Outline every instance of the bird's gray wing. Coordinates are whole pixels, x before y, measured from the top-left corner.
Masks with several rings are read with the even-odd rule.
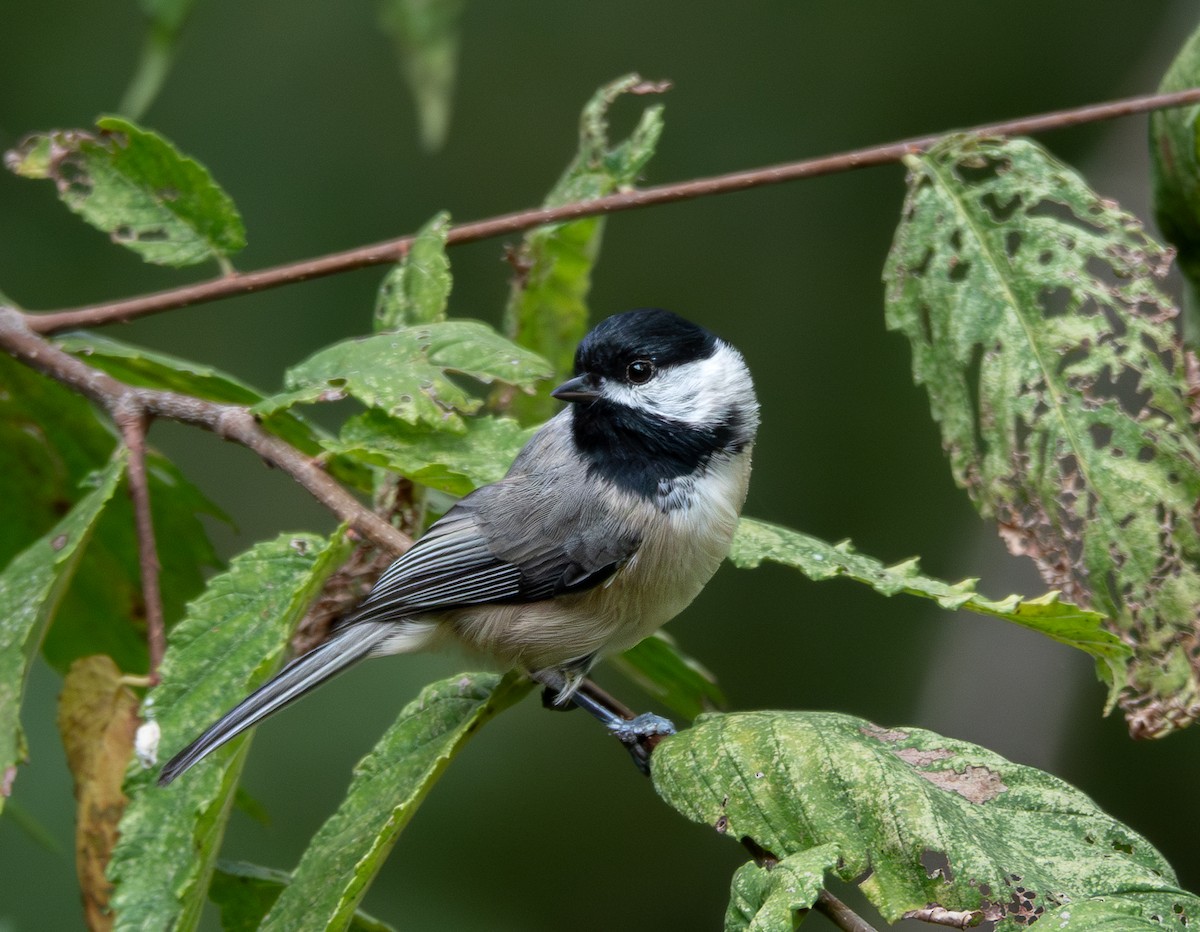
[[[566,498],[546,478],[512,477],[482,488],[460,501],[384,573],[348,622],[387,620],[417,613],[442,611],[474,604],[532,602],[587,589],[608,580],[636,551],[640,537],[617,522],[605,519],[604,510],[597,501]]]

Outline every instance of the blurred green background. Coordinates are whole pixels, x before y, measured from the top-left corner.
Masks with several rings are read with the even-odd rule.
[[[859,2],[467,4],[453,119],[445,150],[430,156],[419,147],[413,106],[373,3],[198,2],[163,92],[142,120],[207,165],[241,208],[251,239],[237,266],[257,268],[410,232],[443,207],[460,222],[537,204],[574,152],[577,112],[597,86],[628,71],[671,80],[664,135],[645,182],[680,180],[1151,90],[1194,25],[1195,4],[1017,0],[1003,4]],[[1010,557],[950,480],[924,395],[912,385],[906,344],[883,329],[880,273],[903,194],[902,170],[893,166],[611,217],[591,296],[596,317],[641,304],[669,307],[715,329],[744,350],[758,383],[764,415],[747,513],[841,540],[888,561],[920,555],[927,571],[950,579],[978,575],[987,595],[1042,591],[1032,566]],[[1152,744],[1132,744],[1119,717],[1101,719],[1102,693],[1086,657],[997,620],[947,615],[917,600],[884,599],[850,582],[811,583],[778,567],[740,573],[726,567],[671,632],[718,675],[735,708],[832,709],[942,731],[1060,775],[1151,839],[1176,867],[1184,887],[1200,889],[1200,857],[1191,798],[1200,766],[1200,730]],[[609,739],[579,715],[545,714],[532,698],[485,730],[450,770],[404,835],[364,906],[405,929],[520,930],[718,927],[741,848],[667,809]],[[235,814],[223,855],[287,869],[340,798],[352,767],[424,682],[460,669],[460,657],[392,658],[364,665],[259,730],[244,785],[270,812],[269,827]],[[135,3],[7,3],[0,21],[0,147],[32,130],[83,126],[117,106],[143,39]],[[165,314],[111,330],[112,335],[222,367],[265,389],[278,388],[284,367],[334,339],[368,331],[378,269]],[[22,815],[0,820],[0,930],[75,929],[71,787],[53,721],[59,678],[40,665],[25,714],[32,759],[15,784]],[[148,268],[57,204],[51,187],[0,174],[0,290],[30,309],[58,308],[171,286],[197,274]],[[226,557],[281,529],[331,529],[332,521],[306,494],[241,450],[194,430],[158,423],[150,437],[238,522],[211,530]],[[1149,217],[1144,117],[1043,137],[1102,193]],[[508,288],[500,240],[454,249],[452,314],[498,321]],[[648,703],[634,688],[602,669],[599,679],[637,707]],[[614,129],[627,131],[640,105],[621,102]]]

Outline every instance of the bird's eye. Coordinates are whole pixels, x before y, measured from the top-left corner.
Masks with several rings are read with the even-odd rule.
[[[653,376],[655,372],[654,364],[649,360],[643,359],[639,359],[630,363],[627,368],[626,375],[628,381],[634,384],[643,384],[649,381]]]

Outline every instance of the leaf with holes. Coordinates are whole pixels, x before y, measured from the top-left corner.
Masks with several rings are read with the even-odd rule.
[[[182,267],[213,259],[222,260],[245,246],[245,231],[235,205],[201,164],[183,155],[160,136],[115,116],[97,120],[98,133],[75,130],[32,135],[4,156],[6,166],[20,176],[54,180],[61,200],[84,220],[152,263]]]
[[[969,611],[1000,618],[1039,632],[1063,644],[1084,651],[1096,659],[1099,678],[1109,686],[1109,702],[1115,702],[1125,667],[1133,651],[1119,638],[1105,628],[1105,616],[1061,600],[1057,591],[1033,599],[1012,595],[999,600],[988,599],[976,590],[977,579],[967,579],[952,584],[921,573],[916,558],[888,566],[875,558],[859,553],[848,540],[834,545],[800,532],[746,517],[741,518],[730,552],[730,562],[741,568],[755,568],[766,560],[794,568],[815,582],[844,577],[863,583],[885,596],[905,594],[931,599],[944,609]]]
[[[113,496],[125,472],[126,456],[122,448],[113,456],[105,470],[97,476],[91,490],[47,533],[13,558],[0,574],[0,810],[11,792],[17,764],[26,757],[19,716],[27,674],[45,632],[73,575],[98,519]]]
[[[904,332],[912,344],[915,379],[926,386],[956,480],[969,491],[982,515],[997,518],[1009,550],[1033,557],[1046,580],[1073,602],[1108,615],[1116,633],[1135,648],[1125,672],[1121,703],[1134,735],[1156,737],[1200,716],[1200,536],[1192,512],[1200,493],[1200,450],[1189,418],[1184,363],[1174,326],[1175,310],[1157,285],[1169,265],[1169,253],[1148,237],[1137,220],[1090,190],[1079,176],[1028,141],[1001,142],[952,136],[921,156],[909,157],[909,193],[885,271],[888,325]]]
[[[520,248],[510,257],[515,273],[505,315],[505,331],[518,342],[549,360],[560,377],[572,371],[575,348],[586,332],[588,320],[587,296],[604,229],[604,218],[594,217],[535,228],[526,234]],[[578,153],[544,201],[545,208],[597,198],[632,185],[653,154],[663,128],[662,105],[647,106],[629,137],[615,144],[608,139],[608,111],[621,95],[660,93],[667,85],[645,82],[637,75],[628,75],[600,88],[582,111]],[[526,422],[545,420],[553,411],[551,399],[540,397],[514,400],[513,410]]]
[[[1103,812],[1080,791],[1044,772],[1008,761],[986,749],[919,729],[884,729],[860,719],[835,713],[753,712],[704,716],[691,728],[664,740],[652,755],[652,776],[658,793],[682,814],[752,848],[766,867],[743,867],[736,876],[729,916],[743,929],[752,916],[760,930],[790,930],[795,908],[802,909],[825,874],[855,882],[889,922],[949,912],[973,923],[992,921],[996,932],[1011,932],[1042,917],[1054,929],[1187,929],[1200,914],[1200,898],[1179,888],[1172,869],[1147,840]],[[794,874],[795,891],[767,877],[772,867]]]
[[[342,563],[351,548],[340,531],[328,540],[308,534],[290,534],[260,543],[233,560],[228,571],[213,578],[204,594],[190,604],[187,615],[171,633],[161,670],[161,683],[148,694],[142,710],[147,722],[162,733],[157,747],[172,754],[273,673],[287,649],[289,637],[327,577]],[[130,801],[120,825],[120,837],[108,869],[116,890],[111,902],[119,929],[196,928],[250,738],[244,736],[223,747],[169,787],[156,786],[157,769],[131,764],[123,787]]]
[[[304,928],[344,928],[400,834],[449,763],[483,724],[522,698],[533,687],[530,681],[518,674],[465,674],[428,685],[403,712],[372,750],[357,766],[345,800],[315,835],[293,874],[291,884],[283,891],[261,925],[263,932]]]
[[[375,309],[375,331],[387,331],[444,320],[452,284],[449,260],[445,249],[450,226],[450,215],[442,211],[434,217],[419,231],[402,260],[388,272],[380,288]]]
[[[407,422],[462,432],[466,428],[460,413],[475,413],[482,405],[449,376],[463,374],[484,383],[502,382],[531,392],[537,381],[551,377],[551,368],[539,357],[505,339],[488,326],[478,321],[455,320],[436,322],[342,342],[322,350],[286,372],[284,393],[268,398],[253,410],[266,415],[298,403],[336,400],[349,396]]]

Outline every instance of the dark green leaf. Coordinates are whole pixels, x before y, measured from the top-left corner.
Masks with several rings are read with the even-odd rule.
[[[531,688],[529,680],[511,673],[502,678],[493,674],[466,674],[429,685],[403,712],[373,750],[358,764],[345,800],[314,837],[293,875],[293,879],[261,926],[262,930],[291,930],[299,928],[341,928],[347,923],[400,834],[438,778],[473,733],[495,715],[522,698]]]
[[[575,348],[587,329],[588,315],[586,299],[603,232],[603,218],[589,218],[530,230],[512,260],[516,270],[505,316],[505,331],[518,342],[550,361],[558,375],[572,372]],[[582,111],[578,153],[543,203],[547,207],[593,199],[632,185],[652,155],[663,127],[661,105],[646,107],[629,138],[613,145],[608,138],[607,112],[617,98],[626,93],[639,94],[660,92],[665,86],[648,84],[636,75],[627,75],[599,89]],[[526,422],[545,420],[553,411],[552,400],[541,398],[515,399],[515,410]]]
[[[380,21],[382,29],[393,38],[404,73],[417,106],[422,144],[429,150],[437,150],[443,145],[449,125],[457,65],[460,17],[465,7],[465,0],[381,0]]]
[[[674,711],[690,719],[702,713],[725,707],[727,701],[714,676],[695,659],[682,653],[669,634],[659,631],[612,659],[613,664],[627,676]]]
[[[1033,557],[1046,580],[1073,602],[1106,614],[1121,639],[1136,645],[1120,700],[1134,734],[1151,737],[1188,724],[1200,713],[1200,659],[1193,647],[1200,603],[1200,534],[1192,515],[1200,490],[1200,454],[1186,396],[1184,361],[1174,327],[1175,311],[1156,281],[1168,268],[1170,255],[1147,236],[1136,219],[1090,190],[1079,176],[1027,141],[1002,142],[955,137],[908,161],[910,176],[908,200],[885,271],[888,325],[903,331],[912,343],[915,379],[926,385],[957,482],[967,488],[983,515],[996,517],[1010,550]]]
[[[45,630],[55,612],[99,516],[112,497],[124,473],[126,458],[122,449],[96,478],[94,486],[54,528],[11,560],[0,575],[0,809],[11,790],[17,763],[26,757],[19,716],[26,677]]]
[[[1199,334],[1191,332],[1200,328],[1200,178],[1200,103],[1152,111],[1149,124],[1155,218],[1163,235],[1178,251],[1179,266],[1190,286],[1189,335],[1194,343]],[[1200,28],[1187,39],[1158,87],[1162,94],[1200,86]]]
[[[222,861],[217,862],[209,892],[210,899],[220,908],[222,932],[254,932],[286,886],[291,883],[291,875],[286,872],[241,862]],[[351,918],[348,928],[351,932],[394,932],[394,927],[357,909]]]
[[[1110,687],[1110,702],[1123,679],[1124,663],[1131,657],[1131,649],[1105,627],[1105,616],[1063,601],[1055,591],[1033,599],[1012,595],[1000,600],[987,599],[975,590],[977,579],[968,579],[952,584],[922,574],[915,558],[888,567],[877,559],[858,553],[849,540],[833,545],[800,532],[745,517],[740,521],[730,554],[731,562],[742,568],[753,568],[768,560],[798,569],[811,580],[820,581],[842,576],[866,584],[887,597],[902,593],[928,598],[947,610],[964,610],[1001,618],[1042,633],[1064,644],[1089,653],[1096,659],[1098,674]]]
[[[285,392],[260,403],[255,410],[266,415],[294,404],[353,397],[370,407],[377,407],[411,424],[421,424],[462,432],[466,427],[459,413],[475,413],[482,403],[469,395],[448,376],[453,373],[466,375],[485,383],[500,382],[530,390],[537,381],[548,378],[552,372],[544,360],[501,337],[484,323],[454,319],[341,342],[318,352],[286,373]]]
[[[444,320],[452,284],[449,261],[445,247],[450,225],[449,213],[441,212],[429,221],[419,232],[402,260],[389,271],[381,286],[375,309],[375,331],[387,331]]]
[[[47,663],[63,673],[79,657],[102,653],[112,657],[124,672],[135,673],[148,670],[145,622],[145,605],[142,591],[133,508],[127,493],[115,497],[98,521],[84,558],[70,585],[41,649]],[[200,518],[203,514],[225,520],[224,514],[184,477],[173,464],[153,452],[147,456],[147,470],[160,570],[160,587],[165,621],[169,629],[183,616],[185,604],[202,590],[206,573],[221,566]]]
[[[504,476],[515,457],[536,431],[507,418],[481,416],[465,419],[465,433],[457,434],[409,425],[375,408],[346,421],[338,440],[326,444],[329,451],[370,464],[386,468],[420,484],[460,496],[482,485],[496,481]]]
[[[172,631],[161,670],[162,682],[147,695],[143,716],[161,730],[160,749],[167,755],[175,752],[239,699],[268,678],[280,664],[292,631],[327,578],[348,554],[348,545],[339,531],[330,541],[307,534],[286,535],[258,545],[235,559],[227,572],[213,578],[204,594],[189,606],[187,617]],[[112,903],[119,928],[192,930],[198,920],[249,740],[245,736],[225,746],[166,789],[155,785],[158,770],[132,765],[124,788],[131,801],[120,824],[121,836],[109,868],[109,878],[117,885]]]
[[[90,224],[152,263],[175,266],[191,265],[210,259],[222,260],[245,246],[245,231],[234,204],[202,165],[180,153],[159,135],[114,116],[97,120],[98,134],[81,131],[59,131],[27,137],[17,148],[5,154],[6,166],[24,177],[53,179],[63,202]]]
[[[658,793],[682,814],[736,840],[747,838],[803,876],[824,869],[846,881],[863,878],[860,888],[890,923],[916,911],[936,908],[973,913],[975,921],[996,921],[996,932],[1021,929],[1040,919],[1049,929],[1187,929],[1200,914],[1200,898],[1179,888],[1171,868],[1149,842],[1103,812],[1081,792],[1040,770],[1012,763],[980,747],[917,729],[885,730],[860,719],[833,713],[756,712],[705,716],[692,728],[662,742],[654,752],[651,769]],[[789,904],[771,877],[752,879],[739,871],[731,914],[745,916],[761,909],[759,929],[791,929],[781,918],[810,896],[807,889]]]

